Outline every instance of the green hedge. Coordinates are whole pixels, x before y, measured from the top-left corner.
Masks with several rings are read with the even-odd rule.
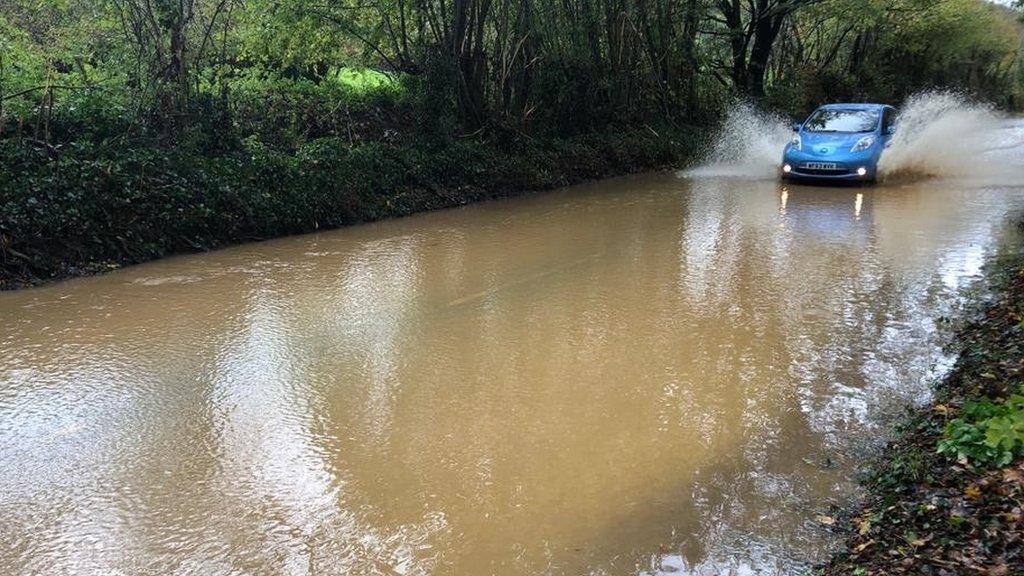
[[[227,244],[309,231],[432,209],[622,172],[667,165],[686,157],[696,148],[696,131],[655,133],[650,130],[596,134],[569,140],[485,141],[457,141],[441,148],[398,146],[372,142],[352,146],[339,137],[310,140],[293,153],[270,148],[250,138],[232,153],[211,156],[155,146],[109,150],[91,145],[67,144],[54,159],[47,151],[10,140],[0,142],[0,285],[10,286],[155,258],[172,253],[209,249]]]

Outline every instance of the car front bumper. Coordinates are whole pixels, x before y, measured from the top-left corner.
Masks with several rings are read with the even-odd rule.
[[[870,151],[863,153],[849,153],[841,155],[824,157],[811,155],[797,150],[788,150],[784,155],[780,168],[782,177],[792,179],[846,181],[872,181],[876,178],[877,170],[877,157]],[[827,170],[808,168],[807,163],[833,163],[837,166],[835,170]],[[864,168],[864,175],[857,172],[860,168]],[[791,167],[787,172],[786,166]]]

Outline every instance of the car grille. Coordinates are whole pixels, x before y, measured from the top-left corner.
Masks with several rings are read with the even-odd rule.
[[[811,169],[805,168],[797,168],[793,171],[806,175],[827,176],[837,176],[848,175],[852,172],[845,168],[834,170]]]

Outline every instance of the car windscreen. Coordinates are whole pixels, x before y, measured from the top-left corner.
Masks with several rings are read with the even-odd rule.
[[[832,109],[819,109],[804,123],[803,128],[809,132],[835,132],[852,133],[873,131],[878,124],[880,113],[876,110]]]

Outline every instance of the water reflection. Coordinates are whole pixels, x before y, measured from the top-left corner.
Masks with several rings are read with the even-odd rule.
[[[1024,202],[1021,190],[966,190],[933,182],[904,188],[830,189],[752,181],[684,180],[667,173],[598,183],[562,192],[159,262],[105,276],[0,296],[0,515],[0,569],[9,573],[356,574],[648,574],[791,573],[822,555],[830,540],[813,517],[850,494],[852,472],[891,414],[927,394],[927,383],[947,366],[935,317],[953,313],[956,290],[973,276],[1002,233],[1003,215]]]

